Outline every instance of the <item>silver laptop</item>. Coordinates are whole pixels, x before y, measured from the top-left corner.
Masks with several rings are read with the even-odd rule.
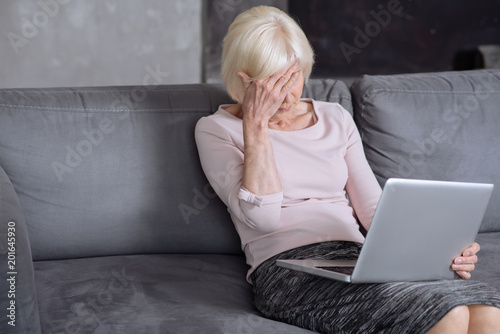
[[[401,179],[393,178],[386,182],[378,205],[361,251],[356,261],[341,261],[308,259],[304,260],[277,260],[277,266],[352,283],[375,283],[397,281],[413,281],[447,279],[459,277],[450,267],[454,258],[474,242],[494,188],[492,184]]]

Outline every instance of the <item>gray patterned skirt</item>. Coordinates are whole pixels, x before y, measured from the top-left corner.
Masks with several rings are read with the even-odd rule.
[[[269,259],[259,266],[252,274],[254,298],[254,304],[266,317],[322,333],[425,333],[451,310],[455,307],[463,305],[483,304],[500,307],[500,294],[492,287],[487,284],[471,280],[449,280],[418,282],[404,282],[373,284],[351,284],[319,277],[278,267],[274,262],[278,259],[302,259],[306,258],[327,259],[356,259],[361,248],[360,244],[341,241],[335,241],[304,246],[281,253]]]

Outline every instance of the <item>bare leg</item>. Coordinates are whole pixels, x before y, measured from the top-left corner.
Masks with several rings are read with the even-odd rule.
[[[427,332],[427,334],[466,334],[468,333],[470,313],[468,306],[458,306],[445,315],[442,319]]]
[[[500,308],[492,306],[484,305],[470,305],[469,308],[470,315],[469,326],[469,334],[477,333],[486,334],[492,333],[490,334],[500,333]]]

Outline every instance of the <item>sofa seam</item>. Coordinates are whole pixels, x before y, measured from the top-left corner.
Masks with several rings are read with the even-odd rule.
[[[470,76],[470,74],[466,74],[466,71],[449,71],[445,72],[434,72],[412,73],[408,73],[380,75],[366,75],[369,77],[383,77],[400,76],[415,77],[419,78],[424,77],[443,78],[443,73],[446,73],[446,76]],[[477,70],[477,72],[481,72],[489,74],[494,74],[496,73],[495,69],[480,69],[482,70]],[[474,75],[481,75],[481,73],[476,73],[478,74],[471,74]]]
[[[74,111],[87,112],[87,111],[94,112],[106,111],[109,112],[120,112],[124,111],[129,112],[153,112],[170,111],[174,112],[179,111],[179,112],[192,111],[193,113],[204,112],[211,112],[211,109],[201,108],[162,108],[140,109],[110,109],[82,108],[58,107],[40,106],[20,105],[0,104],[1,107],[14,108],[24,108],[36,110],[48,110],[66,112]]]
[[[345,99],[349,101],[353,101],[352,100],[350,97],[339,95],[335,96],[332,96],[332,98]],[[316,101],[331,102],[331,101],[325,98],[321,98],[323,99],[312,99]]]
[[[26,93],[38,93],[42,94],[49,93],[108,93],[113,92],[117,93],[125,91],[132,91],[138,87],[148,87],[146,86],[122,86],[128,89],[122,88],[102,90],[73,90],[69,89],[65,90],[51,90],[47,88],[40,88],[39,90],[35,89],[28,89],[28,90],[20,88],[18,89],[0,89],[0,93],[3,92]],[[160,89],[150,89],[144,88],[149,92],[162,92],[174,90],[177,91],[188,91],[186,92],[195,91],[199,92],[202,91],[210,92],[210,90],[201,88],[194,88],[190,89],[182,88],[174,88],[170,88]],[[128,87],[132,87],[129,90]]]
[[[365,111],[365,102],[364,104],[365,99],[363,99],[363,101],[360,105],[361,109],[358,114],[359,114],[359,119],[361,123],[361,124],[358,125],[358,130],[360,133],[362,143],[365,135],[365,115],[364,117]]]
[[[424,90],[415,90],[399,89],[395,89],[377,88],[366,92],[364,99],[368,99],[372,96],[380,92],[397,93],[428,94],[434,95],[441,94],[446,94],[453,95],[462,94],[493,93],[500,94],[500,91],[494,90],[496,91],[446,91]]]
[[[1,107],[14,108],[22,108],[42,110],[73,111],[88,112],[86,111],[97,112],[103,111],[116,112],[125,111],[132,112],[136,112],[140,111],[144,112],[177,111],[192,111],[196,112],[201,111],[212,112],[212,109],[200,108],[160,108],[138,109],[112,109],[90,108],[82,108],[60,107],[40,106],[24,105],[0,104]],[[338,95],[332,98],[343,99],[353,102],[350,97]],[[313,99],[317,101],[332,102],[327,99]]]

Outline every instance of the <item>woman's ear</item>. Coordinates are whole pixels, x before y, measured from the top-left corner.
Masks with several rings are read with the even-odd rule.
[[[246,73],[239,71],[235,74],[242,80],[242,83],[245,89],[249,86],[251,82],[251,79]]]

